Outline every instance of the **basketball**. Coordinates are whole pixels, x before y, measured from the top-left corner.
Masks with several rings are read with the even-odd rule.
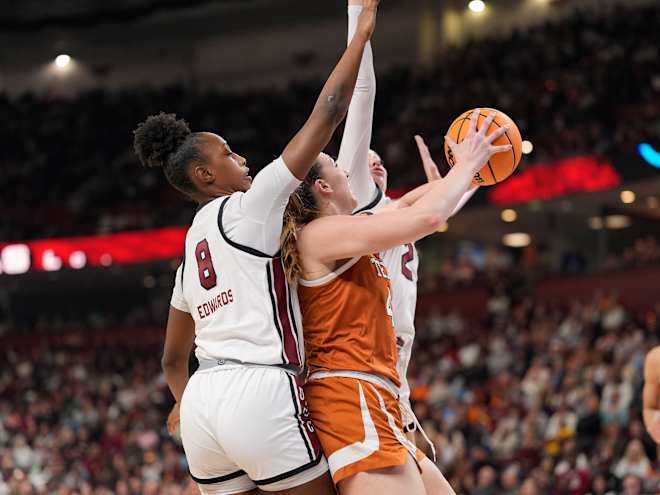
[[[493,145],[501,145],[512,144],[511,151],[494,154],[474,177],[473,183],[482,186],[495,184],[504,180],[514,172],[520,160],[522,153],[522,140],[520,132],[514,121],[504,113],[490,108],[481,108],[477,128],[478,130],[491,112],[499,112],[487,132],[487,136],[499,127],[511,124],[511,128],[502,136],[493,142]],[[455,142],[460,143],[468,133],[471,114],[475,109],[471,109],[459,116],[451,125],[446,134]],[[450,167],[455,166],[455,158],[446,142],[444,148],[446,159]]]

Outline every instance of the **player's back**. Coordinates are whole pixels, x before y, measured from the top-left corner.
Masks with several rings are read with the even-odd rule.
[[[311,374],[320,371],[358,371],[385,377],[399,387],[399,379],[396,369],[397,353],[395,336],[391,318],[391,293],[387,271],[381,259],[376,254],[351,259],[335,271],[314,281],[300,280],[298,295],[303,316],[306,359]]]
[[[197,358],[204,360],[229,360],[268,365],[291,365],[297,367],[302,364],[301,337],[298,333],[300,318],[295,291],[290,291],[279,256],[273,257],[232,241],[223,230],[222,217],[230,201],[240,201],[240,192],[228,197],[218,198],[200,207],[186,236],[184,260],[177,273],[175,295],[183,299],[195,323]]]

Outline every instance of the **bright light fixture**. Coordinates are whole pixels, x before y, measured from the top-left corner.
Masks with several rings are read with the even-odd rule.
[[[523,140],[521,148],[523,154],[529,154],[533,151],[534,147],[532,142],[527,140]]]
[[[62,69],[68,66],[71,61],[71,57],[69,55],[65,54],[59,54],[55,59],[55,64],[58,68]]]
[[[515,210],[511,209],[506,209],[501,212],[501,217],[502,221],[509,223],[516,221],[517,217],[517,213]]]
[[[83,251],[78,250],[72,252],[69,257],[69,265],[74,269],[79,269],[83,268],[86,264],[87,260],[86,255]]]
[[[630,217],[623,215],[608,215],[605,219],[605,226],[609,229],[621,229],[629,227],[631,223]]]
[[[634,192],[629,190],[623,190],[625,191],[621,191],[620,196],[621,201],[626,204],[629,204],[634,202],[636,198],[636,196]]]
[[[600,217],[596,216],[588,219],[588,224],[591,229],[596,230],[600,230],[603,228],[604,224],[603,219]]]
[[[660,203],[657,197],[654,196],[650,196],[646,198],[646,203],[647,207],[653,209],[658,207]]]
[[[511,233],[504,235],[502,239],[502,243],[506,246],[514,248],[519,248],[528,246],[531,242],[531,238],[529,234],[520,232],[515,233]]]
[[[484,1],[480,0],[471,0],[468,5],[468,7],[472,12],[479,13],[483,12],[485,9],[485,5]]]

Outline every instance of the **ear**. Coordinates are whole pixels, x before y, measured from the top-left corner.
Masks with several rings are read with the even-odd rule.
[[[205,166],[201,165],[195,165],[193,172],[194,176],[201,182],[204,184],[210,184],[214,182],[215,176],[213,170]]]
[[[330,194],[334,191],[328,182],[324,180],[319,178],[314,183],[314,188],[319,194],[324,195],[328,195]]]

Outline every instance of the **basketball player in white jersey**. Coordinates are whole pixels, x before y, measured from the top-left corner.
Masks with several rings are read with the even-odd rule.
[[[295,291],[289,291],[279,255],[283,211],[291,194],[304,178],[346,113],[357,76],[362,53],[374,30],[378,0],[366,0],[355,36],[323,88],[309,119],[284,149],[281,156],[250,180],[245,159],[232,151],[226,140],[209,132],[192,133],[184,121],[163,113],[150,117],[135,130],[135,150],[144,166],[162,166],[170,184],[200,205],[185,239],[183,264],[177,269],[168,320],[162,364],[165,378],[177,402],[167,423],[172,430],[180,419],[180,433],[192,476],[203,494],[253,494],[263,491],[292,495],[322,495],[335,493],[308,412],[298,375],[304,364],[300,316]],[[188,378],[188,359],[194,343],[199,369]]]
[[[369,149],[371,139],[376,83],[372,51],[369,46],[364,52],[353,97],[348,112],[337,163],[348,172],[350,186],[359,206],[356,211],[372,210],[393,202],[385,195],[387,188],[387,172],[378,154]],[[415,420],[409,400],[410,390],[406,377],[415,332],[414,319],[417,296],[417,283],[418,257],[413,242],[405,245],[385,251],[381,255],[391,277],[393,321],[397,337],[399,356],[397,370],[401,381],[400,398],[402,413],[410,438],[414,439]],[[422,477],[428,494],[454,494],[452,488],[438,469],[428,458],[422,461]],[[441,178],[439,173],[422,139],[415,136],[429,181]],[[348,40],[349,44],[355,31],[357,18],[361,8],[362,0],[349,0],[349,17]],[[477,189],[472,188],[461,199],[452,214],[457,213]]]

